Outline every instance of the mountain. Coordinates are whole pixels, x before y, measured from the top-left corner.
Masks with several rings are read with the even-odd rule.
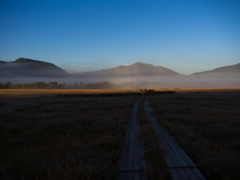
[[[240,63],[238,63],[238,64],[227,66],[220,67],[212,70],[200,72],[192,74],[194,76],[240,76]]]
[[[61,68],[51,63],[30,59],[24,58],[20,58],[11,62],[7,62],[0,60],[0,77],[14,77],[18,76],[41,77],[128,77],[147,76],[151,77],[152,76],[181,76],[180,74],[174,71],[164,67],[160,66],[154,66],[150,64],[138,62],[128,66],[120,66],[113,68],[100,70],[98,71],[81,73],[69,74]],[[197,77],[240,77],[240,63],[235,65],[220,67],[212,70],[195,73],[189,76],[190,77],[194,76]]]
[[[0,64],[5,63],[7,62],[0,60]]]
[[[76,76],[88,76],[93,77],[93,76],[97,77],[102,76],[108,76],[113,77],[113,76],[117,77],[130,76],[157,76],[162,75],[160,76],[172,75],[170,76],[176,75],[180,75],[180,74],[172,70],[165,68],[161,66],[152,66],[154,65],[138,62],[128,66],[120,66],[113,68],[109,69],[105,69],[93,72],[79,73],[73,74]]]
[[[6,77],[13,76],[26,76],[49,77],[62,76],[66,76],[69,74],[68,73],[59,67],[51,63],[35,60],[24,58],[20,58],[16,60],[11,62],[0,61],[0,76],[8,76]]]

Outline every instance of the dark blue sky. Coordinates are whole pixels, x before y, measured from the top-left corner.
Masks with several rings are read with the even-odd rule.
[[[138,61],[166,67],[183,74],[189,74],[198,71],[207,70],[221,66],[240,63],[240,0],[191,0],[187,1],[181,0],[165,0],[153,1],[149,0],[143,1],[119,0],[86,0],[82,1],[66,0],[0,0],[0,60],[12,61],[20,57],[24,57],[51,62],[67,70],[78,72],[114,67],[120,65],[129,65]]]

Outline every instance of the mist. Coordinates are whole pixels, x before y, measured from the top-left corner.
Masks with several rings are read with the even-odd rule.
[[[13,84],[25,84],[25,83],[29,84],[35,82],[46,82],[44,83],[53,82],[57,82],[58,84],[65,83],[68,85],[72,85],[75,83],[95,83],[100,82],[107,81],[112,84],[117,85],[121,88],[179,88],[240,88],[240,80],[239,76],[233,76],[229,77],[223,76],[204,77],[188,76],[142,76],[120,77],[27,77],[21,76],[23,77],[1,77],[0,80],[1,83],[11,82]]]

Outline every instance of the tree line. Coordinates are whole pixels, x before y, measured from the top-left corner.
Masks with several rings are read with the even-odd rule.
[[[0,89],[109,89],[116,88],[118,87],[106,81],[102,81],[104,82],[90,83],[83,83],[83,82],[71,84],[67,85],[66,83],[62,83],[58,84],[57,82],[47,82],[49,83],[41,82],[34,82],[30,84],[24,83],[26,84],[12,84],[11,82],[1,83],[0,84]]]

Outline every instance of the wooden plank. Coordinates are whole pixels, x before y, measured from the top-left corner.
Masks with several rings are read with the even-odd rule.
[[[193,178],[193,180],[196,179],[195,174],[190,170],[193,168],[178,168],[180,169],[184,169],[185,173],[188,177],[188,179],[192,180]]]
[[[143,178],[147,175],[142,171],[132,171],[134,172],[128,171],[130,172],[120,172],[119,175],[119,180],[140,180],[145,179]]]
[[[119,175],[119,180],[129,180],[134,178],[134,173],[130,171],[131,172],[120,172]]]
[[[191,171],[194,173],[197,180],[205,180],[205,178],[199,170],[198,168],[191,168]]]
[[[125,141],[123,153],[121,161],[121,165],[120,170],[124,171],[127,170],[127,162],[129,150],[129,144],[131,144],[127,141],[129,141],[129,128],[128,126],[125,138]]]
[[[134,132],[131,128],[131,132],[129,148],[128,158],[127,162],[128,160],[127,170],[132,171],[133,169],[133,160],[134,146]]]
[[[176,170],[178,173],[181,179],[188,180],[193,180],[195,179],[190,179],[188,175],[185,170],[185,168],[175,168],[173,169],[177,169]]]
[[[144,158],[142,157],[143,153],[143,146],[141,141],[141,145],[140,148],[141,146],[140,158],[141,156],[140,160],[141,166],[141,170],[145,170],[146,168],[146,162]]]
[[[134,144],[134,155],[133,164],[134,170],[140,170],[140,160],[139,155],[140,157],[139,151],[138,136],[137,126],[138,125],[134,126],[134,141],[135,139]]]
[[[155,125],[153,126],[158,126],[158,132],[156,132],[157,135],[159,140],[160,146],[164,146],[165,150],[168,152],[168,156],[172,157],[173,162],[167,162],[170,168],[171,167],[186,167],[190,166],[195,167],[195,165],[186,154],[175,141],[164,128],[161,127],[156,121],[154,116],[151,116],[149,117],[150,121]],[[147,106],[147,109],[149,115],[151,111],[147,103],[145,103],[145,106]],[[155,129],[157,129],[156,127]]]
[[[142,155],[143,155],[144,149],[143,142],[139,140],[138,139],[139,152],[138,152],[140,156],[140,163],[139,161],[140,166],[140,170],[145,170],[146,166],[146,162]],[[140,127],[138,124],[138,132],[140,132]]]
[[[172,167],[181,167],[187,164],[182,163],[180,160],[182,160],[182,156],[178,154],[175,148],[170,141],[170,140],[167,135],[163,132],[161,126],[158,125],[160,124],[158,124],[153,116],[150,117],[150,118],[153,124],[154,122],[155,126],[157,126],[158,135],[157,135],[161,146],[164,146],[167,152],[169,157],[171,157],[172,161],[171,165],[169,166]]]
[[[156,118],[152,115],[152,111],[146,98],[144,105],[144,108],[148,116],[154,130],[157,136],[159,145],[163,150],[163,154],[171,173],[174,180],[182,179],[191,180],[199,180],[204,180],[205,178],[197,168],[195,164],[193,162],[183,150],[176,142],[170,134],[162,127],[157,123]]]
[[[205,178],[196,167],[194,168],[170,168],[170,171],[174,180],[182,179],[187,180],[205,180]]]
[[[168,147],[169,151],[171,157],[174,157],[175,155],[176,160],[174,162],[175,167],[188,167],[188,164],[179,152],[180,150],[180,146],[176,146],[177,143],[173,140],[174,139],[162,131],[163,128],[158,125],[161,130],[163,138],[167,139],[166,140],[165,142],[167,143],[166,146]]]
[[[127,129],[127,131],[125,137],[124,151],[123,152],[121,163],[120,171],[127,171],[128,169],[128,165],[129,151],[131,143],[130,142],[131,138],[131,134],[132,124],[133,126],[132,119],[131,121],[134,111],[133,113],[133,109],[132,108],[131,113],[129,120],[129,123]]]
[[[185,166],[190,167],[196,167],[196,165],[194,163],[189,157],[183,150],[179,145],[180,144],[175,143],[177,142],[175,141],[173,142],[172,142],[176,148],[179,154],[182,156],[184,161],[185,161],[187,165]]]
[[[138,121],[136,117],[136,115],[138,108],[139,101],[137,101],[136,103],[135,101],[133,108],[132,108],[128,126],[125,138],[124,150],[119,174],[119,179],[126,180],[130,180],[134,179],[138,180],[143,179],[143,175],[145,174],[146,164],[145,160],[142,157],[143,147],[142,143],[139,138],[139,132],[140,126],[138,125]]]
[[[165,142],[168,143],[170,147],[170,152],[172,152],[171,149],[173,149],[173,150],[179,161],[177,162],[175,166],[179,167],[184,166],[194,166],[194,162],[193,164],[189,157],[185,154],[177,143],[175,143],[175,141],[169,134],[165,129],[158,125],[159,130],[162,132],[161,140],[161,142],[165,143],[164,142]],[[157,123],[154,116],[152,114],[152,110],[149,105],[148,101],[145,101],[146,112],[147,111],[148,111],[147,113],[150,117],[148,118],[152,120],[150,121],[153,121]],[[167,139],[164,141],[163,142],[163,137]],[[181,166],[179,166],[179,162],[180,160]],[[174,154],[171,154],[171,156],[174,156]],[[171,144],[173,143],[174,145]]]
[[[167,138],[166,138],[164,133],[162,132],[160,127],[156,121],[155,118],[151,117],[150,116],[151,121],[153,124],[155,128],[155,132],[157,135],[159,142],[160,147],[163,147],[165,152],[164,154],[166,159],[168,160],[166,161],[169,167],[182,167],[182,164],[180,163],[178,158],[175,153],[174,149],[171,145],[171,143],[170,145]]]
[[[193,162],[189,157],[176,142],[168,132],[168,131],[163,128],[159,125],[159,126],[164,134],[166,134],[169,138],[169,142],[171,142],[174,146],[179,155],[182,156],[182,161],[185,161],[185,166],[183,163],[183,166],[190,167],[196,167],[196,166]]]
[[[134,157],[134,152],[135,148],[134,150],[135,134],[134,129],[135,125],[134,118],[135,114],[135,110],[136,106],[134,104],[134,107],[132,109],[132,113],[130,119],[130,128],[131,132],[129,149],[128,160],[128,168],[126,168],[130,171],[133,171],[134,169],[134,163],[133,165]]]
[[[182,179],[178,173],[177,169],[175,168],[170,168],[170,171],[172,175],[173,180],[182,180]]]
[[[162,150],[163,150],[163,154],[166,161],[168,165],[168,166],[173,167],[174,167],[174,164],[172,158],[173,158],[175,157],[171,157],[169,154],[169,151],[166,146],[166,144],[161,141],[165,141],[161,139],[161,134],[157,127],[156,123],[152,122],[152,126],[158,138],[158,142]],[[151,118],[151,117],[149,119],[153,120]]]

